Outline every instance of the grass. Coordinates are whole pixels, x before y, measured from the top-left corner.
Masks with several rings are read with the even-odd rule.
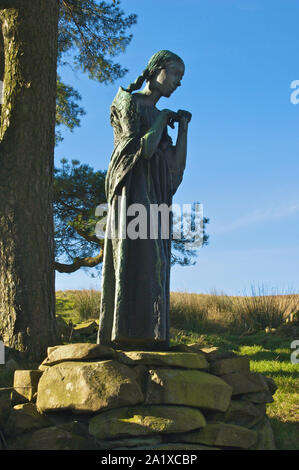
[[[279,327],[290,314],[299,308],[298,296],[293,294],[285,295],[279,295],[278,291],[274,289],[270,291],[264,286],[257,286],[251,285],[251,295],[246,295],[242,297],[238,297],[236,303],[236,312],[241,312],[238,318],[244,326],[252,330],[255,329],[275,328]]]
[[[250,357],[251,369],[253,371],[261,373],[269,377],[273,378],[278,388],[275,394],[273,403],[267,405],[267,413],[273,428],[276,440],[277,447],[281,449],[299,449],[299,365],[292,364],[290,360],[290,351],[288,342],[285,340],[285,347],[276,347],[277,345],[273,345],[273,349],[266,349],[260,346],[245,346],[240,347],[240,353],[246,354]]]
[[[66,291],[56,291],[56,313],[66,322],[78,323],[80,320],[78,313],[74,310],[75,302],[74,298],[78,290],[68,290]]]
[[[101,293],[93,289],[89,290],[84,290],[76,291],[74,297],[74,309],[81,321],[92,319],[99,319],[100,307]]]
[[[86,320],[95,319],[99,318],[100,297],[101,298],[100,292],[93,289],[88,290],[84,289],[80,290],[56,291],[56,312],[67,323],[71,322],[75,324],[82,322]]]
[[[279,295],[272,290],[270,294],[264,286],[251,287],[251,295],[239,296],[228,296],[223,293],[219,294],[215,291],[210,294],[190,294],[182,292],[171,292],[171,324],[179,329],[180,325],[185,325],[185,329],[196,331],[208,330],[221,332],[232,331],[236,332],[240,334],[248,332],[259,331],[266,328],[276,328],[282,325],[288,316],[299,309],[299,296],[294,294]]]

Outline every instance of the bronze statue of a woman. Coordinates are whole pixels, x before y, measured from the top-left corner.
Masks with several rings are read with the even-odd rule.
[[[146,236],[130,237],[120,231],[119,226],[127,228],[133,216],[127,209],[137,204],[145,208],[147,222],[151,222],[151,206],[165,204],[170,207],[172,203],[172,198],[182,180],[186,160],[187,138],[187,131],[191,116],[189,112],[180,110],[176,113],[168,109],[158,110],[155,105],[162,96],[169,97],[181,83],[185,68],[183,60],[171,51],[163,50],[153,55],[142,74],[126,89],[120,88],[111,106],[111,121],[114,131],[114,148],[106,178],[106,194],[109,205],[104,248],[102,287],[98,339],[97,343],[121,349],[140,350],[167,350],[169,346],[169,296],[171,252],[171,235],[166,238],[161,235],[161,226],[158,227],[158,236],[153,237],[148,227]],[[175,147],[167,133],[167,125],[173,126],[173,122],[178,122],[178,134]],[[111,232],[111,227],[117,221],[117,229]],[[146,85],[142,91],[137,91],[145,81]]]

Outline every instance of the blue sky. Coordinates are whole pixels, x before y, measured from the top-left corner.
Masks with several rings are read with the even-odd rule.
[[[185,204],[200,201],[203,205],[205,216],[211,218],[207,230],[210,236],[210,244],[200,250],[197,265],[190,267],[173,267],[171,275],[171,289],[199,293],[214,290],[232,295],[242,294],[253,282],[284,291],[299,291],[299,184],[299,105],[291,104],[291,83],[299,78],[299,35],[298,31],[299,1],[288,0],[122,0],[121,7],[127,13],[138,14],[138,24],[132,27],[133,38],[125,53],[117,57],[117,61],[130,70],[125,77],[108,86],[90,81],[87,76],[64,68],[59,71],[64,81],[78,89],[82,96],[82,105],[88,113],[82,118],[81,126],[72,133],[64,131],[64,140],[56,149],[55,162],[58,167],[60,158],[77,159],[97,169],[107,169],[113,147],[113,135],[109,119],[109,108],[119,86],[127,86],[141,73],[151,55],[161,49],[169,49],[181,56],[185,62],[186,70],[181,86],[169,99],[163,98],[158,103],[158,108],[185,109],[193,114],[189,132],[187,164],[183,181],[175,196],[174,203]],[[100,288],[100,278],[93,279],[82,270],[72,274],[56,274],[56,289]]]

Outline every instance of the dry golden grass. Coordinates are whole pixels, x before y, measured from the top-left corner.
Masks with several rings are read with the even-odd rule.
[[[277,328],[292,314],[299,311],[299,295],[294,294],[278,295],[269,295],[265,289],[259,287],[258,290],[252,290],[252,296],[229,296],[223,293],[212,292],[208,294],[201,294],[182,292],[170,292],[170,316],[172,328],[180,330],[189,330],[197,332],[208,331],[220,332],[225,331],[240,333],[263,330],[267,327],[272,328]],[[94,289],[84,289],[80,290],[56,291],[59,312],[69,316],[75,315],[77,321],[98,318],[101,293]]]
[[[299,310],[299,295],[294,294],[284,295],[270,295],[260,290],[249,296],[229,296],[222,293],[218,294],[214,292],[210,294],[192,294],[184,292],[172,292],[170,306],[171,323],[174,328],[198,331],[208,330],[212,329],[217,331],[226,330],[243,332],[261,330],[267,327],[272,328],[276,328],[282,324],[291,314]]]

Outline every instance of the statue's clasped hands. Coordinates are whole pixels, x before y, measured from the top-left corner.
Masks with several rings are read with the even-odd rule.
[[[178,110],[178,112],[175,112],[168,109],[164,109],[162,112],[164,113],[166,118],[167,118],[167,125],[168,125],[172,128],[174,128],[174,122],[178,122],[184,126],[187,127],[188,123],[191,121],[192,115],[190,112],[183,110]]]

